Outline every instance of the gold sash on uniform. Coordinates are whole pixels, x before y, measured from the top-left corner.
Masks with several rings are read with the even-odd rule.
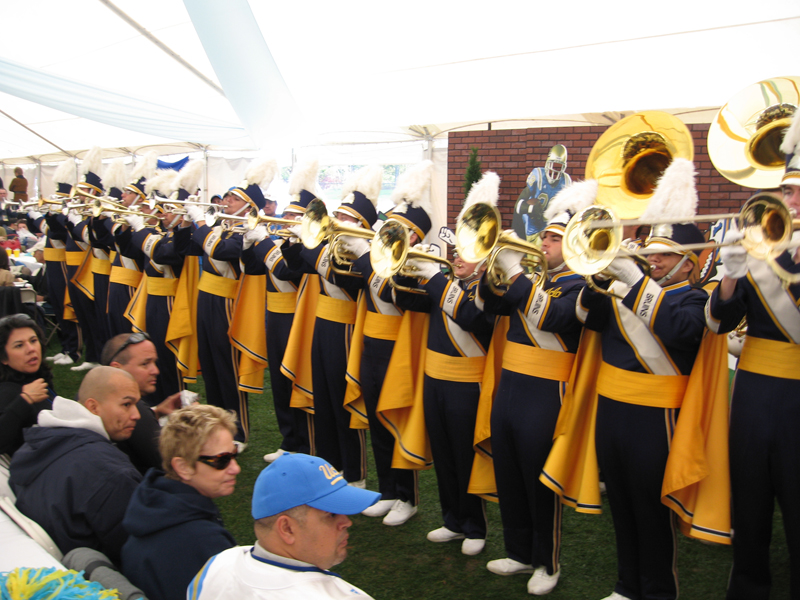
[[[198,347],[196,328],[196,315],[198,291],[198,282],[200,275],[199,258],[195,256],[185,256],[166,336],[166,342],[171,351],[175,354],[178,367],[185,382],[195,383],[199,370]]]
[[[426,353],[425,374],[432,378],[447,381],[478,383],[482,381],[486,356],[468,357],[451,357],[428,349]]]
[[[45,247],[43,251],[44,253],[44,260],[47,262],[64,262],[66,259],[66,252],[64,248],[51,248]]]
[[[753,337],[748,335],[745,339],[737,369],[772,377],[799,380],[800,376],[800,345],[788,342],[784,342]]]
[[[294,314],[297,302],[297,292],[267,292],[266,297],[267,307],[267,311],[275,313],[290,314]]]
[[[239,280],[224,277],[205,271],[204,270],[199,282],[198,291],[202,291],[213,295],[231,299],[236,298],[239,287]]]
[[[298,300],[292,327],[280,371],[293,382],[293,387],[290,406],[296,408],[301,408],[309,412],[314,413],[313,398],[313,384],[311,366],[311,353],[313,337],[317,301],[320,297],[320,285],[319,276],[306,274],[302,278],[298,293]]]
[[[142,279],[143,273],[134,269],[130,269],[120,266],[111,266],[109,281],[111,283],[117,283],[133,287],[138,287]]]
[[[229,328],[230,343],[240,351],[238,374],[239,391],[258,393],[262,393],[264,370],[267,366],[266,334],[264,324],[266,305],[266,275],[243,275],[234,306],[232,319]]]
[[[360,370],[364,344],[364,335],[365,323],[371,313],[367,309],[366,292],[360,290],[357,302],[357,313],[350,344],[345,377],[347,384],[344,402],[344,408],[351,413],[350,428],[357,429],[369,429],[368,418],[360,384]]]

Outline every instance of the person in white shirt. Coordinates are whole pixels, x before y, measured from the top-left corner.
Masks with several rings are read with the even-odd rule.
[[[252,506],[256,543],[252,546],[235,547],[214,556],[207,562],[190,584],[187,591],[187,600],[202,600],[220,598],[236,598],[240,600],[299,600],[359,598],[366,600],[372,598],[328,569],[344,561],[347,554],[348,530],[352,523],[347,515],[357,514],[380,500],[381,494],[347,485],[341,473],[321,458],[298,453],[283,455],[260,473],[254,488]]]

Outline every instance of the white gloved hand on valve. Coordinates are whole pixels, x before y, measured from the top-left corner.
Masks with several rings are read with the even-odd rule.
[[[37,219],[41,218],[42,214],[39,212],[35,210],[30,210],[27,214],[30,219],[35,221]]]
[[[246,231],[243,237],[243,249],[248,249],[254,244],[258,242],[262,241],[267,237],[267,233],[266,228],[260,226],[250,230]]]
[[[70,210],[67,217],[70,223],[74,225],[76,225],[81,222],[82,219],[80,215],[74,210]]]
[[[141,215],[125,215],[124,217],[129,226],[136,232],[138,232],[145,228],[144,219]]]
[[[187,217],[196,223],[202,221],[206,221],[206,216],[204,211],[202,207],[196,204],[188,204],[185,205]]]
[[[747,264],[747,252],[743,246],[739,243],[743,237],[735,222],[731,222],[731,228],[725,233],[724,240],[724,244],[733,243],[733,245],[727,245],[720,248],[719,254],[721,262],[720,270],[723,276],[733,279],[739,279],[745,277],[748,271]]]
[[[638,281],[642,279],[644,275],[634,260],[631,258],[623,256],[618,256],[613,260],[605,270],[609,274],[614,278],[631,287],[635,285]]]
[[[363,238],[346,235],[338,237],[343,247],[347,252],[354,254],[356,257],[360,257],[370,250],[370,246],[369,241]]]
[[[414,275],[422,278],[428,280],[435,276],[437,274],[441,272],[440,266],[437,262],[413,258],[409,258],[406,263],[406,266],[413,267]]]
[[[521,263],[525,255],[523,253],[509,249],[501,249],[495,258],[495,262],[500,268],[508,280],[517,275],[523,273],[524,270]]]

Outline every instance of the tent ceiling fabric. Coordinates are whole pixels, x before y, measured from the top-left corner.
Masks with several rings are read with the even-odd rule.
[[[462,3],[413,0],[397,5],[369,0],[276,2],[238,0],[229,4],[240,16],[252,12],[255,21],[214,37],[213,23],[194,27],[211,6],[229,6],[216,0],[27,0],[7,11],[0,43],[1,60],[96,89],[199,122],[226,124],[243,135],[216,139],[208,131],[191,139],[171,139],[166,127],[158,132],[127,120],[102,124],[67,109],[70,99],[54,92],[49,106],[32,101],[32,95],[9,84],[0,99],[0,155],[6,163],[55,158],[62,150],[76,154],[95,145],[133,153],[145,146],[159,148],[235,147],[268,149],[363,141],[371,143],[420,139],[423,125],[431,135],[475,123],[593,123],[604,113],[650,109],[669,110],[690,119],[707,119],[739,90],[759,80],[782,75],[797,75],[796,40],[800,39],[800,8],[795,0],[777,0],[756,5],[750,0],[731,0],[724,5],[677,0],[660,12],[632,0],[613,0],[600,4],[569,1],[546,8],[540,3],[498,0],[479,14]],[[206,81],[180,64],[107,5],[112,4],[203,75]],[[225,66],[243,47],[245,54],[271,57],[274,67],[261,62],[257,70],[244,59]]]

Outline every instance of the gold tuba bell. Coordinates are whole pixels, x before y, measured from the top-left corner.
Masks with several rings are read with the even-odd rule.
[[[345,236],[360,237],[371,241],[376,233],[372,230],[346,225],[336,219],[329,216],[323,200],[316,198],[309,203],[301,220],[301,241],[306,248],[311,249],[315,248],[324,241],[329,240],[329,250],[336,263],[347,266],[349,269],[340,269],[332,264],[331,269],[334,273],[357,276],[361,274],[351,270],[356,257],[344,250],[342,242],[339,238]]]
[[[774,188],[780,184],[785,164],[785,155],[780,149],[784,133],[790,124],[792,116],[800,105],[800,77],[789,76],[760,81],[742,90],[720,109],[710,126],[707,141],[709,157],[719,173],[734,183],[749,188]]]

